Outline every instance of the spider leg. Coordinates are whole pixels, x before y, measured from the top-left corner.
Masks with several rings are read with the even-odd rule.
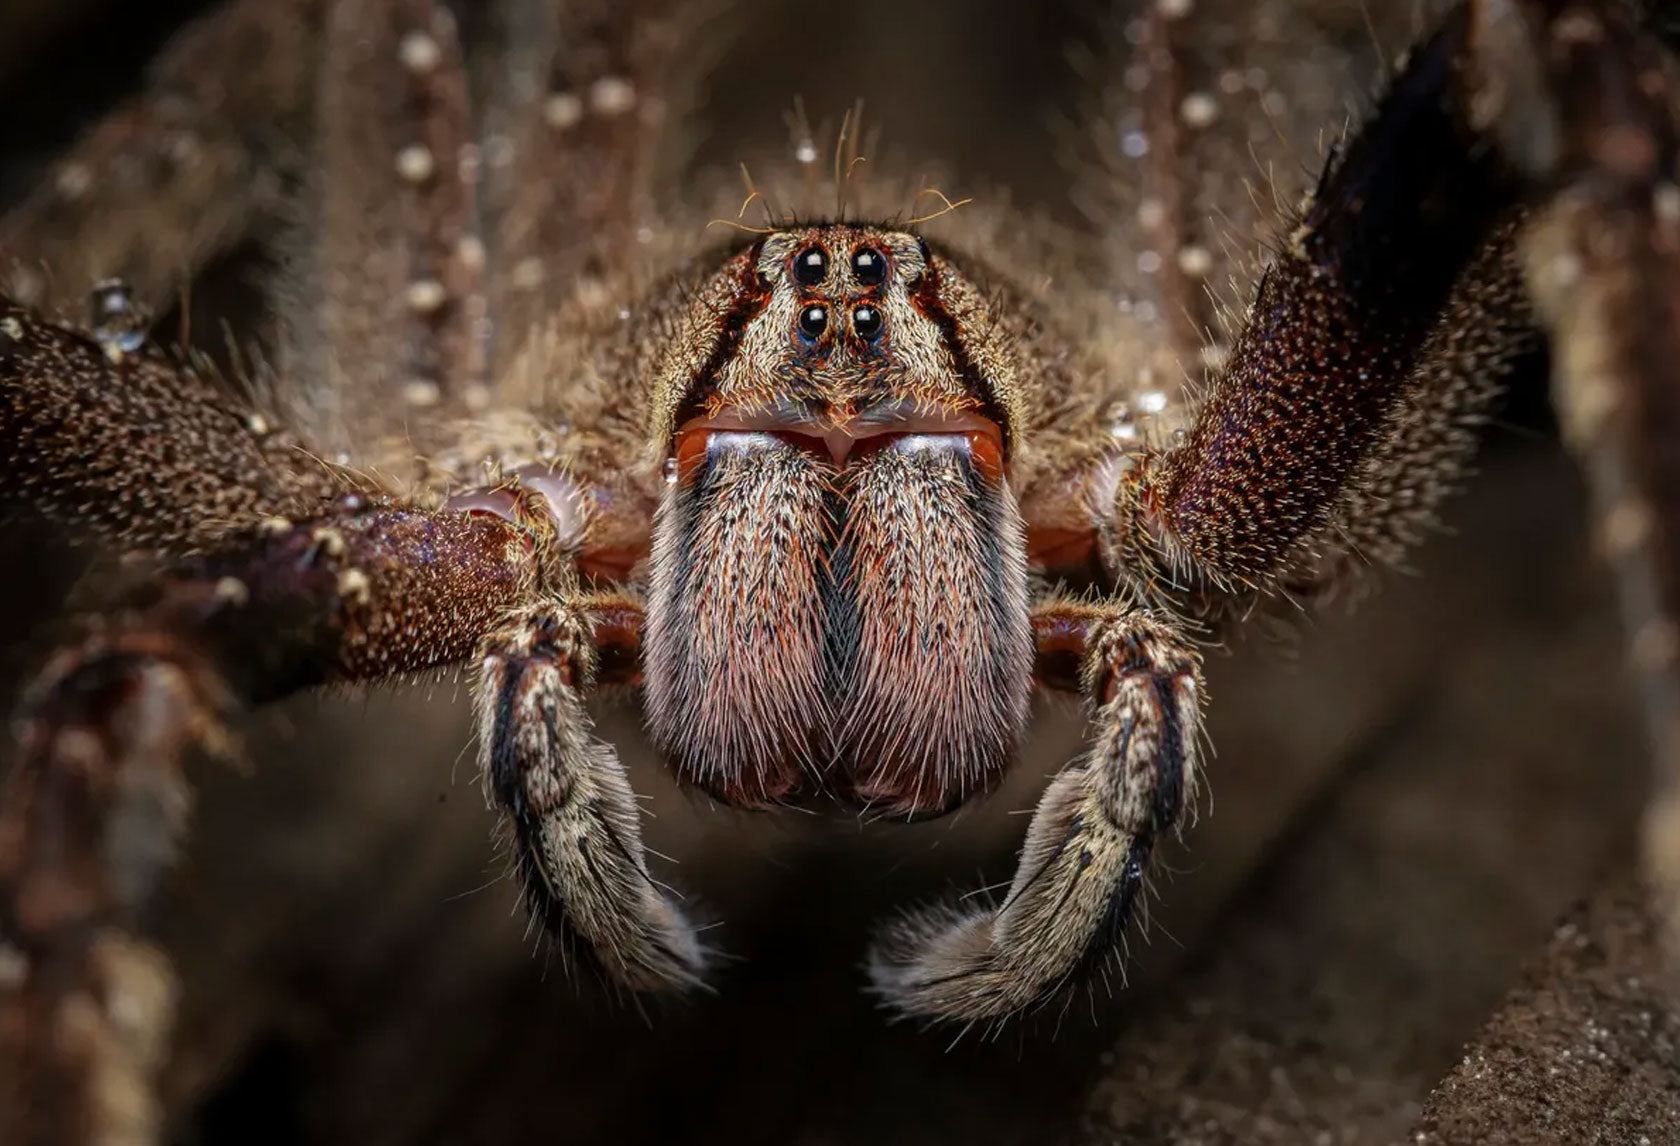
[[[0,957],[11,971],[0,987],[0,1126],[7,1142],[91,1142],[106,1134],[147,1143],[159,1133],[159,1115],[151,1096],[152,1081],[167,1053],[177,986],[167,957],[123,929],[122,916],[143,905],[174,850],[192,801],[174,761],[195,744],[225,755],[230,743],[224,726],[230,697],[201,658],[161,633],[125,633],[99,637],[57,655],[25,699],[18,720],[18,751],[0,793]],[[124,1110],[101,1097],[126,1092],[141,1099]]]
[[[401,430],[407,450],[434,448],[446,415],[459,415],[486,405],[481,333],[487,310],[481,287],[485,253],[476,232],[481,159],[473,137],[472,111],[462,47],[453,15],[440,0],[349,0],[331,5],[326,22],[316,141],[320,169],[308,252],[296,262],[298,291],[310,302],[287,333],[289,354],[317,386],[293,421],[307,427],[313,439],[352,449],[352,434],[373,426]]]
[[[953,908],[920,912],[898,921],[881,939],[870,957],[870,976],[890,1006],[912,1016],[967,1022],[1001,1018],[1053,998],[1065,987],[1081,982],[1116,955],[1144,882],[1152,847],[1159,834],[1175,826],[1195,787],[1202,688],[1198,654],[1172,624],[1147,612],[1112,602],[1100,605],[1046,605],[1034,612],[1044,676],[1052,685],[1062,679],[1053,664],[1077,645],[1082,652],[1081,690],[1093,711],[1094,740],[1087,754],[1054,777],[1032,817],[1014,880],[997,908]]]
[[[322,514],[346,488],[291,438],[260,417],[236,407],[214,380],[145,344],[129,353],[41,320],[29,310],[0,295],[0,423],[10,447],[0,452],[0,510],[13,508],[46,517],[82,534],[127,549],[177,557],[215,547],[233,530],[264,520],[304,519]]]
[[[375,679],[463,660],[533,582],[529,547],[517,528],[495,517],[424,513],[400,508],[345,509],[333,517],[288,527],[272,525],[153,581],[130,608],[112,616],[85,641],[57,655],[29,693],[17,718],[18,750],[0,794],[0,959],[10,970],[0,981],[0,1060],[14,1065],[0,1094],[0,1132],[7,1141],[80,1142],[123,1129],[148,1141],[150,1109],[105,1111],[97,1097],[122,1086],[141,1096],[156,1059],[141,1061],[130,1034],[108,953],[135,947],[125,933],[172,857],[189,800],[178,762],[191,749],[229,752],[228,718],[238,709],[325,682]],[[68,1130],[78,1117],[95,1119],[85,1138]]]
[[[561,4],[551,0],[500,0],[490,8],[497,74],[485,77],[487,93],[484,121],[486,239],[490,255],[493,377],[505,381],[529,338],[542,332],[558,312],[598,296],[602,273],[646,244],[637,232],[654,222],[653,186],[657,156],[676,86],[696,55],[694,39],[684,33],[694,14],[671,0],[594,0]]]
[[[1477,7],[1478,82],[1491,128],[1506,153],[1534,180],[1544,196],[1520,238],[1527,283],[1553,344],[1553,390],[1563,428],[1594,492],[1600,547],[1615,571],[1657,769],[1655,791],[1644,830],[1647,868],[1665,907],[1669,950],[1680,951],[1680,536],[1680,460],[1671,444],[1680,433],[1680,120],[1680,65],[1614,6],[1530,2]]]
[[[155,1136],[148,1084],[167,1042],[167,961],[126,933],[171,858],[189,800],[178,762],[194,748],[229,753],[228,719],[238,709],[325,682],[371,680],[461,661],[539,581],[537,533],[500,515],[425,511],[355,490],[255,418],[233,409],[210,382],[148,347],[124,352],[41,321],[21,307],[0,299],[0,436],[14,446],[0,455],[0,490],[21,508],[163,564],[78,642],[54,656],[16,714],[17,739],[0,802],[0,1141],[66,1143]]]
[[[636,799],[613,747],[595,737],[583,700],[596,682],[601,617],[613,613],[622,632],[639,626],[640,610],[620,598],[556,597],[515,613],[484,642],[478,710],[482,765],[487,791],[507,815],[529,914],[568,950],[579,952],[615,982],[638,991],[699,985],[704,957],[692,927],[647,871]]]
[[[145,91],[101,121],[54,165],[49,177],[34,193],[0,218],[0,288],[52,315],[80,314],[88,284],[108,276],[122,277],[152,314],[166,310],[176,289],[211,258],[232,246],[280,203],[285,175],[293,174],[298,158],[291,146],[313,103],[315,47],[325,6],[322,0],[233,0],[192,25],[168,47],[151,70]]]
[[[1098,490],[1100,547],[1108,570],[1142,597],[1205,610],[1281,587],[1313,586],[1355,560],[1396,557],[1423,527],[1474,447],[1470,428],[1483,417],[1495,381],[1533,337],[1511,246],[1521,183],[1469,123],[1459,77],[1468,33],[1468,13],[1459,8],[1436,35],[1415,49],[1370,120],[1328,171],[1262,280],[1244,327],[1184,439],[1131,452],[1107,471],[1113,492]]]

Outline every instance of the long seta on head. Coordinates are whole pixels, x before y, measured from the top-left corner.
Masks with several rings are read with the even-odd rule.
[[[880,153],[880,125],[865,126],[863,101],[859,100],[841,116],[837,126],[811,124],[802,100],[797,99],[783,118],[788,130],[788,162],[768,165],[769,179],[759,179],[745,161],[739,164],[745,195],[734,217],[712,219],[711,225],[726,226],[754,234],[766,234],[816,222],[877,222],[909,228],[932,221],[971,202],[969,198],[954,200],[926,181],[873,177],[877,165],[871,160]]]

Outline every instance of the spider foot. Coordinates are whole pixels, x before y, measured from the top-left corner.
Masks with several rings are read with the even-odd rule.
[[[489,797],[504,810],[512,832],[516,864],[529,914],[567,950],[578,952],[616,983],[640,992],[702,986],[705,957],[691,924],[647,870],[635,794],[613,748],[595,737],[584,703],[584,688],[593,683],[596,658],[594,627],[586,608],[554,603],[522,611],[486,640],[481,659],[482,676],[478,710],[483,773]]]
[[[1195,655],[1170,628],[1143,614],[1126,614],[1115,608],[1075,609],[1087,625],[1086,694],[1096,700],[1096,741],[1087,755],[1056,776],[1035,810],[1014,880],[1000,907],[922,911],[899,920],[882,935],[868,961],[873,984],[890,1006],[906,1015],[959,1022],[996,1020],[1044,1003],[1098,971],[1116,955],[1142,889],[1154,840],[1177,822],[1196,775],[1195,741],[1199,725],[1200,676]]]

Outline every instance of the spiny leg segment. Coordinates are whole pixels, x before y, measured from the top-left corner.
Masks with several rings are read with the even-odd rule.
[[[1327,169],[1310,203],[1265,275],[1228,359],[1182,442],[1136,452],[1121,470],[1111,508],[1100,515],[1101,548],[1109,571],[1146,599],[1171,600],[1181,609],[1221,612],[1269,591],[1317,587],[1352,563],[1395,559],[1422,530],[1474,449],[1473,427],[1485,417],[1497,380],[1534,338],[1511,247],[1512,224],[1520,216],[1522,185],[1470,122],[1458,74],[1466,52],[1467,14],[1462,8],[1412,54],[1369,122]]]

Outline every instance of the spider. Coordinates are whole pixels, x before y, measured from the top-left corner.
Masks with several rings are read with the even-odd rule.
[[[1051,779],[1031,818],[1014,880],[996,903],[922,909],[885,928],[867,958],[872,987],[899,1014],[961,1024],[993,1022],[1052,1001],[1118,956],[1160,838],[1180,825],[1201,778],[1202,649],[1269,601],[1306,602],[1404,552],[1466,464],[1500,377],[1541,331],[1554,334],[1566,415],[1601,466],[1606,504],[1662,484],[1628,425],[1604,413],[1603,387],[1657,404],[1637,351],[1674,336],[1636,304],[1639,283],[1658,282],[1679,223],[1671,65],[1662,47],[1615,5],[1494,0],[1446,8],[1298,207],[1209,209],[1180,168],[1201,146],[1243,150],[1278,124],[1265,76],[1215,67],[1235,14],[1210,0],[1137,5],[1101,106],[1103,205],[1126,213],[1124,292],[1101,280],[1115,255],[1100,234],[1091,251],[972,204],[917,214],[913,185],[859,180],[857,130],[841,128],[833,174],[801,118],[787,171],[753,188],[766,213],[721,230],[653,195],[651,154],[671,108],[663,85],[689,36],[681,5],[508,3],[459,21],[434,0],[229,0],[170,50],[148,95],[97,128],[0,227],[12,278],[0,306],[0,488],[13,504],[122,554],[80,636],[56,651],[20,702],[14,758],[0,802],[0,1040],[14,1069],[0,1100],[7,1141],[84,1142],[151,1117],[103,1103],[114,1078],[144,1091],[157,1064],[109,999],[166,969],[128,930],[167,866],[187,801],[178,765],[189,751],[228,756],[237,712],[302,690],[472,665],[483,782],[507,826],[527,909],[543,929],[617,985],[651,993],[703,984],[709,955],[677,898],[650,874],[628,775],[588,715],[597,691],[637,689],[650,735],[681,781],[735,807],[834,805],[901,820],[942,815],[994,788],[1017,751],[1035,687],[1073,692],[1088,706],[1090,748]],[[239,396],[205,364],[149,340],[145,310],[288,194],[303,231],[277,294],[286,320],[273,367]],[[1266,257],[1212,284],[1219,227],[1243,241],[1270,225]],[[1643,585],[1655,533],[1648,508],[1616,555]],[[64,319],[64,279],[87,267],[98,284],[83,328]],[[313,115],[312,178],[296,182],[284,139]],[[1662,580],[1635,621],[1665,616]]]

